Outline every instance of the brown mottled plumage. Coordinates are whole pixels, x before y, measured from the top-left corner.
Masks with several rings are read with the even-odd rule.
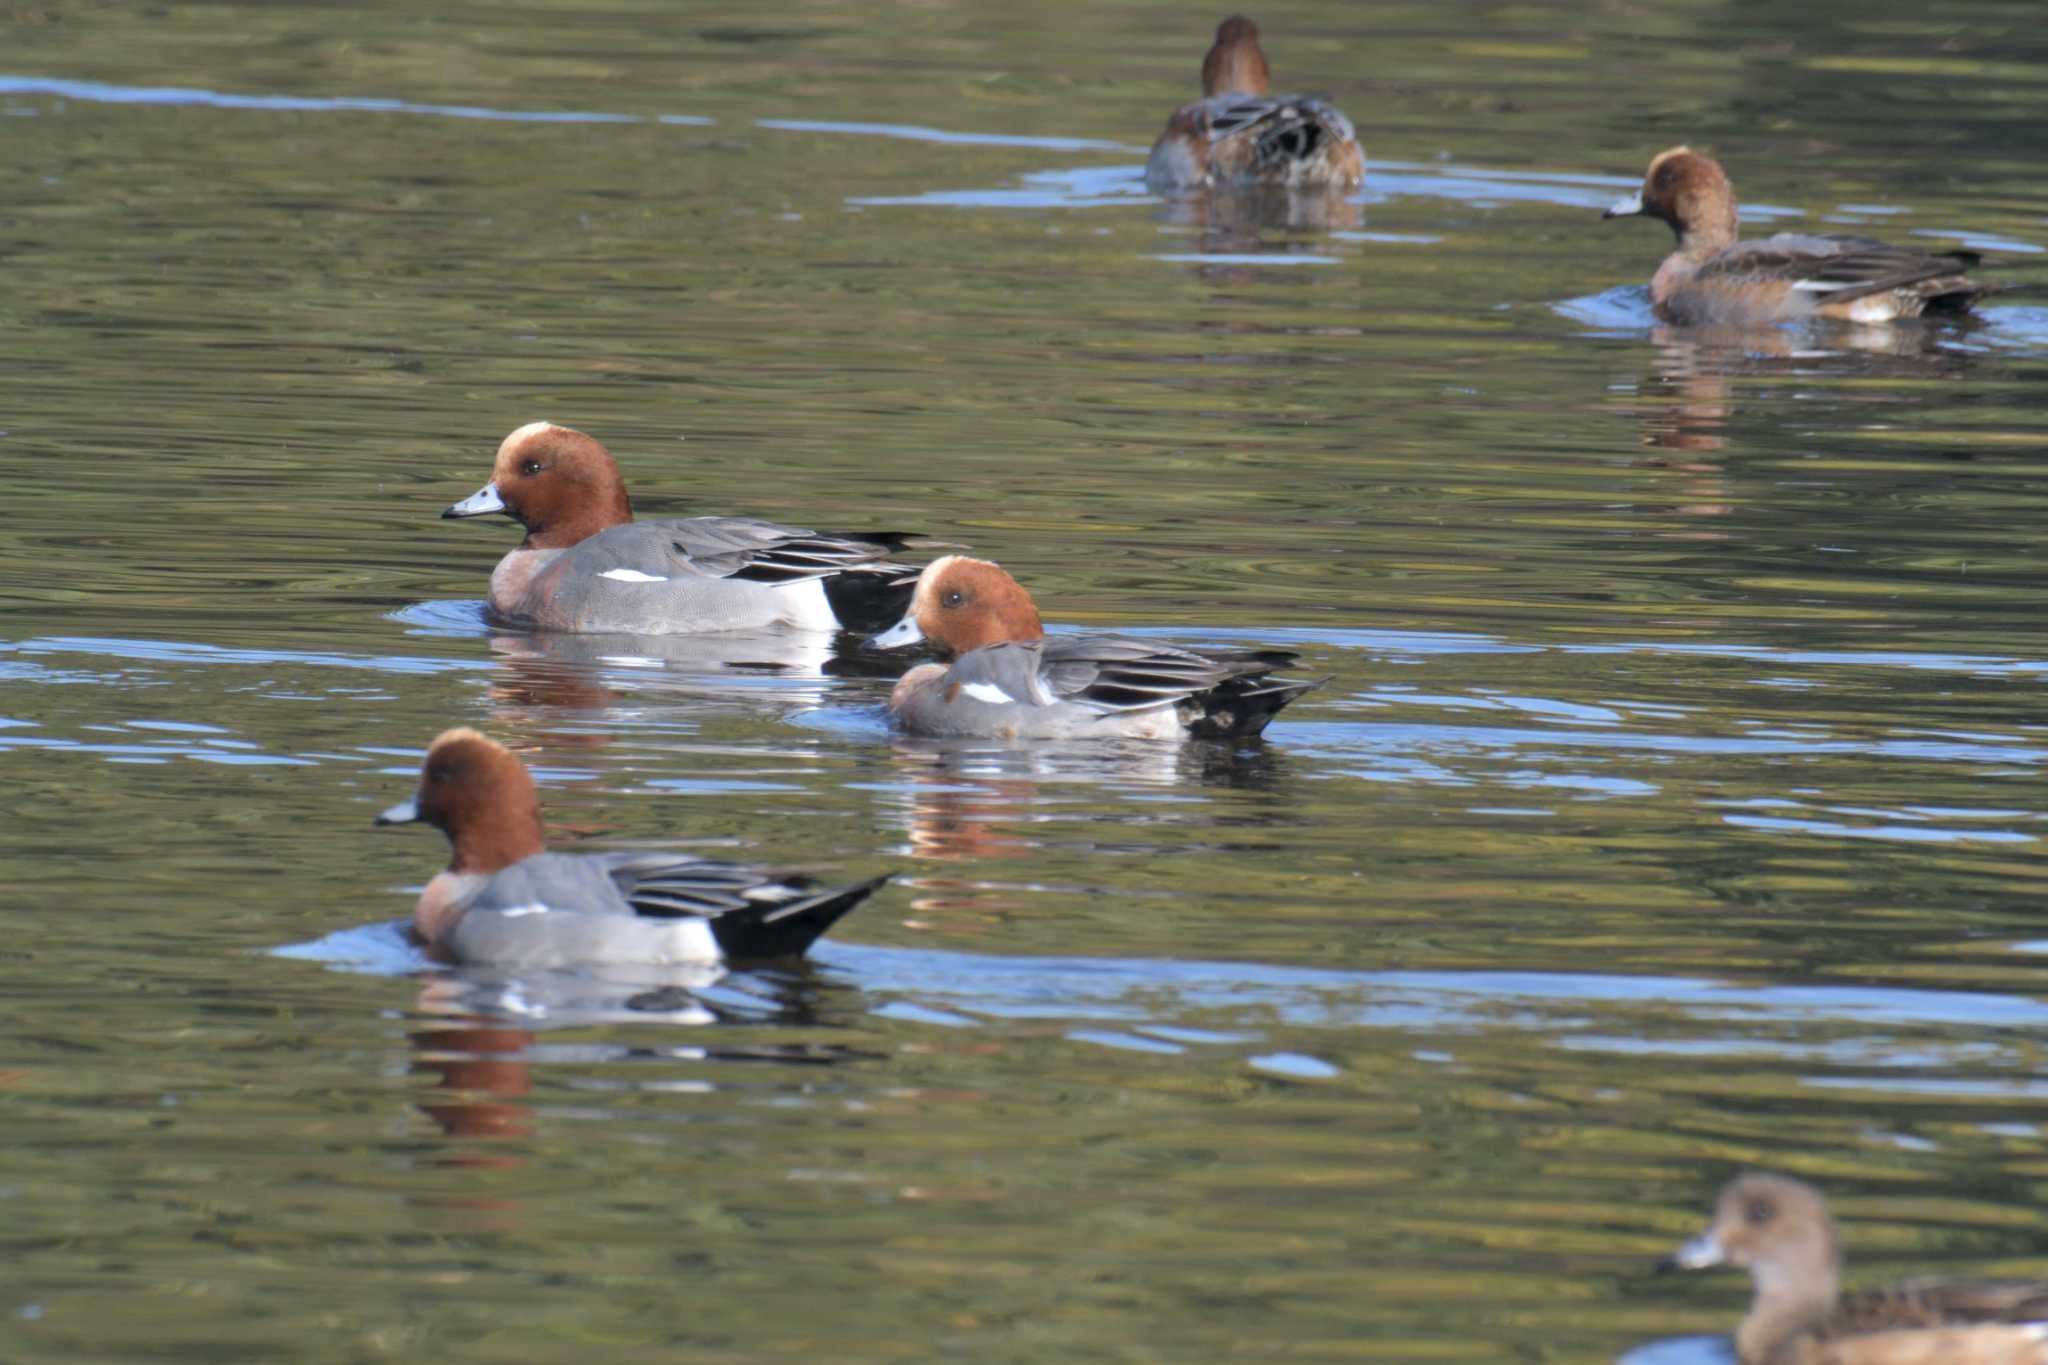
[[[1738,240],[1738,211],[1732,187],[1719,163],[1682,145],[1662,151],[1650,162],[1641,190],[1610,205],[1602,217],[1647,216],[1671,225],[1678,245],[1659,267],[1650,285],[1652,305],[1665,320],[1682,324],[1755,324],[1818,317],[1869,324],[1931,312],[1964,312],[1987,288],[1963,274],[1978,258],[1968,251],[1930,253],[1861,236],[1784,233],[1745,242]]]
[[[1333,105],[1308,95],[1271,95],[1269,66],[1259,45],[1257,24],[1243,15],[1233,15],[1220,24],[1202,65],[1204,97],[1177,110],[1154,145],[1146,169],[1146,183],[1154,192],[1163,193],[1229,185],[1262,185],[1349,190],[1362,183],[1366,165],[1351,122]]]
[[[1660,1268],[1695,1269],[1725,1264],[1749,1269],[1756,1290],[1748,1312],[1734,1335],[1742,1365],[2048,1365],[2048,1281],[1914,1279],[1881,1289],[1844,1295],[1839,1292],[1841,1256],[1837,1230],[1818,1191],[1800,1181],[1752,1172],[1727,1183],[1719,1195],[1709,1229],[1661,1263]]]

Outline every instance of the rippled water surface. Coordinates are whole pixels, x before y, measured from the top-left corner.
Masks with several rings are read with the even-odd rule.
[[[1650,1279],[1730,1171],[1762,1165],[1823,1183],[1845,1221],[1853,1280],[1928,1268],[2046,1274],[2048,613],[2047,203],[2048,43],[2025,5],[1277,6],[1258,10],[1280,81],[1330,93],[1358,122],[1373,166],[1363,194],[1292,218],[1150,199],[1139,168],[1219,17],[1172,6],[155,5],[46,2],[0,15],[0,470],[8,481],[0,671],[10,974],[0,1081],[8,1260],[0,1349],[6,1360],[1600,1360],[1719,1361],[1746,1292],[1738,1278]],[[745,512],[830,528],[914,528],[1004,562],[1061,629],[1115,627],[1185,644],[1286,645],[1323,684],[1247,746],[1003,748],[892,738],[881,707],[897,664],[796,636],[579,642],[492,630],[477,601],[510,523],[442,523],[509,429],[540,416],[586,428],[618,453],[642,513]],[[898,874],[806,963],[642,988],[434,969],[397,927],[445,850],[431,833],[372,831],[435,731],[482,726],[537,769],[558,847],[690,845],[846,877]],[[1683,140],[1727,161],[1753,232],[1790,225],[1979,249],[2000,286],[1971,323],[1713,335],[1654,327],[1642,287],[1670,240],[1660,224],[1597,218],[1657,149]]]

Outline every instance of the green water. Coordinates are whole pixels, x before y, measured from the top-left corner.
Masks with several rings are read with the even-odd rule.
[[[1280,6],[1257,11],[1279,81],[1330,94],[1357,121],[1373,167],[1361,200],[1320,227],[1190,221],[1143,196],[1138,167],[1219,17],[1174,6],[106,5],[57,1],[0,13],[0,557],[0,832],[10,933],[0,1076],[7,1361],[1604,1360],[1646,1341],[1727,1330],[1746,1294],[1738,1278],[1650,1279],[1734,1168],[1799,1172],[1835,1195],[1857,1279],[1927,1269],[2048,1274],[2044,724],[2048,202],[2039,189],[2048,53],[2031,5]],[[919,529],[1005,563],[1055,623],[1294,647],[1322,685],[1245,749],[962,749],[890,737],[887,666],[828,664],[812,642],[766,639],[589,648],[490,632],[477,602],[513,527],[436,518],[482,482],[503,433],[542,416],[592,431],[618,453],[641,513],[743,512],[822,527]],[[511,741],[539,771],[556,846],[680,843],[845,875],[899,874],[799,969],[731,975],[648,1019],[580,1016],[531,984],[425,972],[390,926],[445,855],[429,833],[372,831],[436,731],[458,723]],[[1972,326],[1700,338],[1652,328],[1642,291],[1669,234],[1596,213],[1678,140],[1726,160],[1749,222],[1979,246],[2001,285]]]

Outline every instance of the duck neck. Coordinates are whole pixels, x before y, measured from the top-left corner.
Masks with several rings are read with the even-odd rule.
[[[1818,1329],[1833,1311],[1838,1293],[1838,1271],[1830,1267],[1796,1277],[1758,1276],[1755,1297],[1736,1334],[1738,1356],[1743,1365],[1777,1365],[1787,1344]]]
[[[468,825],[451,834],[452,855],[449,869],[456,873],[489,875],[543,851],[542,824],[537,801],[486,822]]]
[[[630,500],[622,484],[615,484],[598,490],[569,510],[542,515],[537,523],[528,523],[521,549],[558,549],[567,548],[612,527],[631,523],[634,519]]]
[[[1723,208],[1673,225],[1680,253],[1696,259],[1704,258],[1735,244],[1739,235],[1737,211],[1731,202]]]

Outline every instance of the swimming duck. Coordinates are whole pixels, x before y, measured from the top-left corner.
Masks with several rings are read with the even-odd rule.
[[[1678,244],[1654,275],[1649,288],[1653,309],[1666,321],[1681,324],[1749,325],[1816,317],[1877,324],[1929,312],[1964,312],[1988,288],[1963,274],[1979,257],[1968,251],[1929,252],[1860,236],[1786,233],[1740,242],[1733,189],[1719,162],[1679,145],[1658,154],[1650,163],[1641,189],[1610,204],[1602,218],[1644,215],[1670,224]]]
[[[881,649],[930,642],[952,658],[949,664],[923,664],[907,672],[893,689],[889,705],[894,721],[909,734],[1017,739],[1116,737],[1154,739],[1249,737],[1262,731],[1278,711],[1319,682],[1277,679],[1268,676],[1295,661],[1293,651],[1275,650],[1205,654],[1132,638],[1097,635],[1045,635],[1037,608],[1024,588],[999,565],[986,561],[950,554],[925,566],[916,583],[909,610],[898,624],[872,640]]]
[[[580,430],[538,421],[513,430],[499,445],[488,484],[443,511],[444,519],[503,513],[527,529],[523,542],[503,556],[492,575],[487,604],[494,618],[538,629],[580,633],[673,634],[745,630],[778,625],[824,631],[877,629],[902,611],[915,570],[885,562],[908,538],[895,532],[858,536],[823,534],[748,517],[711,516],[636,522],[622,476],[609,450]]]
[[[888,880],[888,875],[829,889],[750,866],[669,852],[549,853],[544,848],[537,790],[525,765],[503,745],[472,729],[455,727],[436,737],[424,758],[417,794],[379,814],[378,825],[426,822],[444,831],[452,847],[451,863],[428,883],[414,909],[413,932],[428,948],[459,962],[530,968],[559,968],[593,965],[673,966],[798,956],[824,931]]]
[[[1163,194],[1220,186],[1322,187],[1347,191],[1359,187],[1365,175],[1365,158],[1350,120],[1332,104],[1313,96],[1269,94],[1269,67],[1260,46],[1257,24],[1241,14],[1223,19],[1202,65],[1204,98],[1181,107],[1172,115],[1150,153],[1145,178],[1148,189]]]
[[[1664,1269],[1695,1269],[1726,1264],[1749,1269],[1755,1289],[1751,1305],[1734,1336],[1741,1365],[2048,1365],[2048,1281],[1911,1279],[1886,1288],[1843,1295],[1838,1292],[1841,1258],[1838,1233],[1818,1191],[1796,1179],[1751,1172],[1731,1180],[1719,1194],[1710,1228],[1659,1263]]]

